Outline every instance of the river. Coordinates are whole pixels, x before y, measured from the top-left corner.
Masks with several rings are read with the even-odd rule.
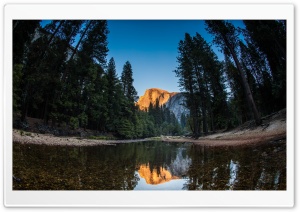
[[[92,147],[70,147],[22,144],[13,143],[13,190],[286,190],[286,140],[281,140],[254,147],[228,147],[224,148],[199,146],[189,143],[172,143],[157,141],[151,141]]]

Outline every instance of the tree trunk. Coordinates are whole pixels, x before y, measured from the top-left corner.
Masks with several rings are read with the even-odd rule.
[[[45,104],[43,117],[44,123],[45,124],[47,125],[48,123],[48,111],[49,99],[49,95],[47,95],[47,98]]]
[[[199,69],[198,70],[195,66],[195,68],[197,79],[198,87],[201,99],[201,104],[202,116],[203,132],[206,136],[208,132],[207,124],[207,120],[206,111],[207,110],[206,105],[206,98],[204,92],[204,86],[200,86],[203,84],[201,80],[201,75]]]
[[[227,47],[228,46],[232,55],[236,65],[240,73],[240,74],[242,81],[242,82],[248,105],[251,109],[253,113],[256,124],[256,125],[260,125],[262,121],[261,120],[261,116],[258,111],[255,103],[248,83],[244,73],[238,59],[236,54],[232,47],[228,43]]]
[[[78,41],[74,50],[71,56],[70,57],[69,61],[73,61],[72,60],[75,55],[76,54],[81,42],[82,42],[82,40],[86,34],[86,32],[87,32],[89,28],[92,23],[92,21],[89,21],[89,22],[86,27],[82,34],[81,35],[79,41]],[[65,83],[66,78],[68,74],[70,68],[69,66],[69,62],[67,66],[65,69],[65,70],[62,75],[61,82],[64,83]]]
[[[43,59],[46,53],[49,48],[49,47],[57,33],[65,21],[60,21],[59,25],[57,27],[54,32],[49,39],[47,43],[47,45],[44,49],[40,57],[38,66],[36,67],[39,67],[41,63],[41,62]]]
[[[199,115],[197,111],[198,105],[194,97],[194,92],[192,80],[191,76],[190,75],[188,79],[188,83],[189,93],[190,93],[189,98],[191,102],[191,107],[190,105],[191,111],[191,116],[193,124],[193,130],[192,130],[194,137],[198,137],[199,135],[200,130],[199,129]]]
[[[79,46],[87,31],[92,23],[92,21],[89,21],[89,22],[86,27],[79,40],[70,58],[70,60],[72,60],[77,51]]]

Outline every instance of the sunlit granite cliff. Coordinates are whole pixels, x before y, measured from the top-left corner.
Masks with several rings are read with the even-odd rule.
[[[138,107],[142,110],[147,110],[149,107],[151,102],[154,106],[156,104],[156,100],[157,98],[160,106],[164,105],[171,110],[179,121],[182,113],[187,114],[188,110],[183,106],[184,104],[185,98],[183,94],[178,92],[169,92],[165,90],[157,88],[152,88],[146,90],[143,96],[140,97],[137,103]]]
[[[146,90],[143,96],[140,97],[137,103],[137,104],[141,110],[147,110],[149,107],[151,102],[154,106],[157,98],[159,101],[159,105],[161,106],[165,104],[171,97],[177,94],[178,93],[174,92],[171,93],[165,90],[157,88],[152,88]]]

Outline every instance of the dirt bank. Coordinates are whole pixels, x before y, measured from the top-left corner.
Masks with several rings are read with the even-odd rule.
[[[210,146],[241,146],[256,145],[264,143],[269,141],[284,140],[286,139],[286,110],[281,110],[281,111],[265,117],[262,119],[263,123],[259,126],[255,126],[255,123],[253,121],[247,122],[233,130],[228,132],[221,132],[217,133],[197,139],[188,138],[184,137],[163,137],[161,140],[171,142],[191,142],[197,145]]]
[[[83,138],[73,137],[61,137],[55,136],[51,134],[43,134],[28,132],[23,131],[14,129],[13,132],[13,142],[21,143],[26,144],[55,145],[58,146],[89,146],[110,145],[114,145],[118,143],[127,143],[144,141],[151,140],[150,138],[148,139],[125,140],[100,140]]]

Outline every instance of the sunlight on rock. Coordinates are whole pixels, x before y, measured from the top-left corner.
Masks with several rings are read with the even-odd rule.
[[[176,176],[172,176],[172,175],[169,171],[162,167],[158,168],[160,169],[154,168],[151,172],[149,164],[144,164],[142,165],[141,165],[138,171],[139,175],[146,180],[146,183],[149,184],[155,185],[163,183],[168,182],[173,179],[178,179],[180,178]]]

